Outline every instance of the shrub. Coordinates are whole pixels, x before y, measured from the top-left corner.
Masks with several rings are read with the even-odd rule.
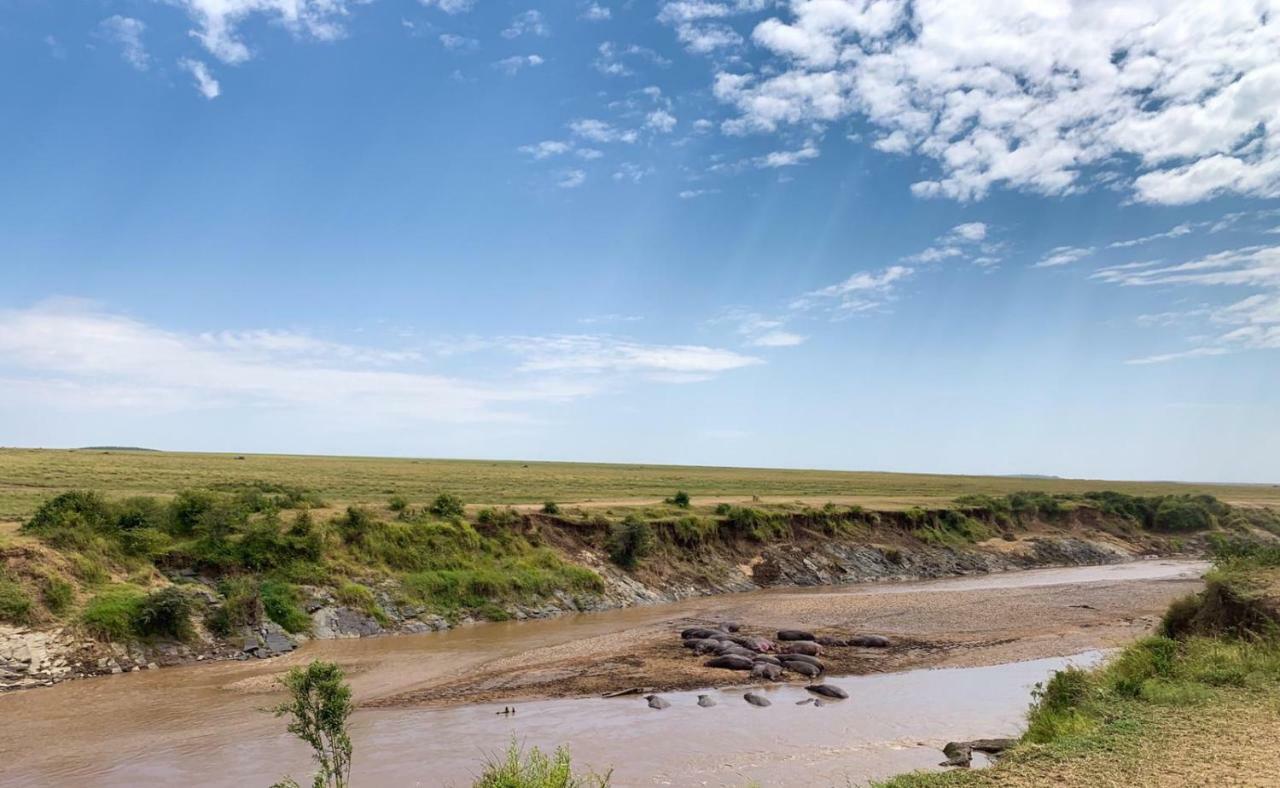
[[[749,507],[730,507],[725,521],[733,533],[762,542],[783,538],[788,535],[789,529],[785,520],[781,515]]]
[[[41,595],[46,607],[55,615],[60,615],[68,610],[74,600],[74,587],[64,579],[50,575],[44,575],[40,580],[40,587]]]
[[[673,530],[673,535],[676,542],[681,545],[687,547],[697,546],[711,539],[716,534],[717,526],[716,522],[690,515],[681,518],[674,523]]]
[[[430,513],[440,518],[445,519],[461,518],[465,512],[465,505],[460,497],[449,493],[440,493],[433,501],[429,508]]]
[[[591,773],[575,774],[572,768],[571,758],[567,749],[559,748],[550,757],[535,747],[525,752],[514,740],[501,760],[490,759],[472,788],[607,788],[611,776]]]
[[[389,623],[387,616],[377,602],[373,593],[370,589],[360,584],[347,581],[336,589],[335,596],[338,601],[347,606],[361,610],[384,626]]]
[[[1093,726],[1081,708],[1094,691],[1091,673],[1079,668],[1069,667],[1055,673],[1046,683],[1036,685],[1032,692],[1033,704],[1028,716],[1028,727],[1023,740],[1038,743],[1045,743],[1061,737],[1081,733]]]
[[[170,527],[175,534],[184,535],[189,535],[193,533],[203,516],[217,505],[217,497],[208,491],[185,490],[180,492],[170,503]]]
[[[622,522],[614,525],[611,529],[608,542],[608,549],[611,560],[625,568],[634,568],[639,560],[647,556],[652,552],[655,540],[651,526],[644,520],[634,515],[630,515]]]
[[[1170,496],[1161,501],[1155,511],[1153,526],[1156,530],[1171,532],[1181,532],[1207,530],[1216,526],[1216,518],[1210,507],[1205,501],[1189,497],[1176,497]]]
[[[543,505],[541,510],[543,514],[552,515],[557,515],[561,512],[558,504],[553,501],[546,501]]]
[[[69,491],[58,495],[41,505],[29,521],[23,526],[23,530],[45,535],[52,534],[59,530],[82,527],[99,531],[108,529],[111,524],[111,511],[107,502],[100,494],[90,491]]]
[[[732,508],[731,504],[722,502],[722,503],[717,504],[714,510],[715,514],[719,516],[725,516],[729,514]]]
[[[509,508],[499,509],[491,507],[485,507],[477,513],[477,523],[491,529],[513,528],[520,523],[520,515],[513,509]]]
[[[211,631],[220,636],[227,637],[240,628],[258,623],[265,615],[257,584],[249,577],[232,577],[221,581],[218,590],[224,601],[206,619],[206,624]]]
[[[344,515],[335,521],[339,533],[344,541],[348,544],[362,540],[366,535],[378,528],[381,524],[371,513],[361,507],[349,506]]]
[[[81,621],[90,634],[99,639],[111,641],[127,640],[133,637],[135,633],[134,625],[145,596],[141,590],[130,586],[114,586],[103,591],[89,600],[82,615]]]
[[[405,496],[397,494],[392,496],[389,500],[388,505],[391,511],[399,513],[404,512],[409,509],[410,504],[408,500]]]
[[[0,621],[6,621],[17,624],[25,624],[30,623],[34,610],[34,603],[27,591],[19,584],[5,574],[0,574]]]
[[[290,633],[300,633],[310,630],[311,620],[301,606],[300,594],[296,588],[290,584],[269,579],[261,584],[259,592],[264,612],[268,618]]]
[[[665,502],[682,508],[688,508],[691,504],[690,497],[687,492],[681,490],[676,492],[672,497],[665,500]]]
[[[136,634],[146,637],[162,637],[184,640],[191,636],[190,616],[193,602],[178,588],[170,587],[150,593],[140,601],[134,617],[133,628]]]

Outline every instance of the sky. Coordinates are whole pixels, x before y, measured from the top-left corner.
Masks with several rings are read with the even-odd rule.
[[[570,460],[1280,483],[1280,0],[659,0],[655,2],[450,0],[0,0],[0,444],[19,446],[133,445],[174,450]]]

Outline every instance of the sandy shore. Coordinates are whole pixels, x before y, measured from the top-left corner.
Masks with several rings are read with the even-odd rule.
[[[1092,649],[1118,646],[1150,631],[1171,600],[1200,588],[1194,572],[1175,577],[1106,579],[1108,568],[1098,568],[1100,579],[1076,582],[1021,585],[1037,572],[1014,573],[1005,584],[999,576],[978,580],[959,579],[918,586],[779,591],[714,598],[683,605],[669,617],[628,628],[504,656],[457,675],[367,701],[371,707],[436,706],[473,702],[593,695],[634,687],[669,690],[748,683],[744,673],[704,667],[702,659],[683,648],[677,634],[685,626],[729,621],[739,622],[745,632],[772,635],[778,628],[799,627],[830,635],[879,634],[893,639],[888,649],[830,648],[823,654],[831,674],[864,674],[927,667],[967,667],[1069,655]]]

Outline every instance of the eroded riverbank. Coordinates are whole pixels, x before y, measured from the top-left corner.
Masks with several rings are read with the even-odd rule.
[[[513,733],[536,744],[566,744],[590,762],[622,768],[633,759],[652,763],[675,736],[658,748],[652,736],[669,736],[634,697],[596,706],[599,699],[537,700],[642,684],[693,689],[742,681],[742,675],[706,669],[688,658],[670,633],[684,620],[731,618],[779,626],[794,623],[875,631],[926,645],[869,658],[853,668],[837,663],[831,673],[881,674],[913,668],[974,666],[1066,656],[1117,645],[1147,630],[1171,599],[1198,587],[1202,562],[1148,561],[1117,565],[1040,570],[916,583],[766,591],[520,623],[489,624],[424,635],[309,643],[296,654],[268,662],[223,663],[93,679],[0,697],[0,714],[15,733],[0,739],[3,784],[116,785],[266,785],[285,771],[304,773],[308,756],[262,708],[273,701],[272,681],[286,667],[314,658],[335,659],[349,670],[361,709],[354,718],[358,785],[441,784],[445,776],[462,786],[486,753],[503,748]],[[716,775],[744,758],[742,749],[713,750],[747,735],[723,721],[707,727],[706,746],[686,768],[711,769],[705,784],[744,785],[732,769]],[[752,746],[753,758],[785,765],[797,743],[765,737]],[[689,784],[664,767],[628,769],[625,784]],[[764,728],[780,736],[788,725],[745,713],[791,715],[790,704],[780,702],[768,710],[742,706],[732,719],[772,721]],[[641,728],[622,725],[602,750],[595,730],[616,711],[621,720],[646,720]],[[874,720],[868,691],[839,704],[853,719]],[[995,725],[939,729],[938,739],[1008,733]],[[925,746],[916,760],[888,759],[885,774],[935,762],[937,751]],[[940,695],[915,716],[945,718],[962,710]],[[516,703],[519,713],[508,719],[494,715],[484,701]],[[1008,718],[1015,722],[1027,702],[1020,683]],[[926,740],[926,735],[904,732],[883,741]]]

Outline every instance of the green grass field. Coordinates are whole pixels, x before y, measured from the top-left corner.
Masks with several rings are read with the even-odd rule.
[[[442,491],[454,492],[472,504],[540,504],[544,502],[621,505],[656,501],[680,489],[688,491],[698,504],[720,499],[802,500],[809,503],[859,503],[870,508],[903,508],[913,505],[945,504],[961,494],[984,493],[995,495],[1022,490],[1069,494],[1105,488],[1137,495],[1206,492],[1232,504],[1280,505],[1280,485],[1227,485],[831,471],[609,464],[263,455],[189,453],[71,450],[0,449],[0,520],[24,520],[47,498],[70,489],[95,489],[111,497],[145,494],[169,495],[183,489],[263,482],[313,489],[331,506],[353,503],[383,503],[394,493],[422,502]]]

